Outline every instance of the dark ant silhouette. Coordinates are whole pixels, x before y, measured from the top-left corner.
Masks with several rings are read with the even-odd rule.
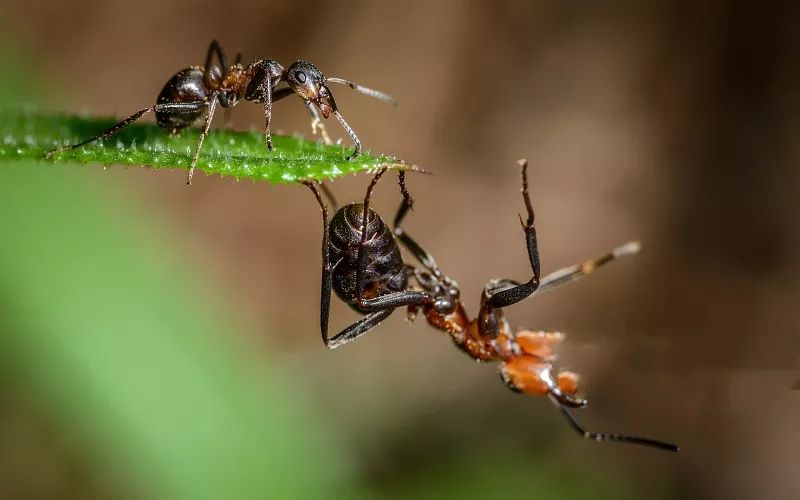
[[[524,330],[513,332],[503,314],[502,308],[518,303],[534,293],[549,290],[587,275],[617,258],[638,252],[638,242],[629,242],[598,258],[558,270],[540,279],[540,264],[533,209],[528,190],[527,161],[520,160],[522,171],[522,193],[527,212],[527,221],[520,219],[525,235],[533,276],[525,283],[503,278],[492,280],[484,287],[478,317],[470,319],[462,302],[458,283],[443,274],[433,257],[402,229],[401,224],[413,202],[406,188],[404,172],[399,172],[399,185],[403,197],[391,230],[369,205],[373,189],[387,169],[380,170],[372,179],[363,202],[338,208],[329,223],[327,207],[315,185],[310,180],[302,183],[312,190],[321,208],[323,221],[321,306],[320,324],[323,342],[330,349],[337,348],[367,333],[400,307],[406,306],[412,321],[420,311],[432,327],[449,334],[458,348],[479,362],[498,362],[503,381],[512,391],[533,395],[546,395],[560,410],[573,430],[586,439],[621,442],[652,447],[669,451],[679,451],[676,445],[647,438],[607,433],[596,433],[585,430],[567,408],[583,408],[589,401],[578,397],[578,376],[573,372],[565,370],[554,373],[553,363],[557,360],[552,348],[563,340],[562,333]],[[332,337],[327,337],[331,289],[345,302],[364,317]],[[403,261],[399,245],[406,248],[423,267],[418,268]]]
[[[343,84],[361,93],[396,105],[396,101],[389,95],[340,78],[328,78],[313,64],[303,61],[296,61],[285,69],[276,61],[261,59],[244,66],[240,63],[242,55],[238,54],[233,64],[229,65],[221,47],[215,39],[209,46],[204,66],[192,66],[180,71],[170,78],[161,91],[155,105],[137,112],[114,125],[98,135],[78,143],[61,147],[46,153],[45,159],[66,150],[77,148],[97,140],[106,139],[150,113],[155,112],[157,124],[162,129],[172,134],[193,124],[205,113],[200,137],[187,176],[187,184],[191,184],[193,173],[204,141],[208,133],[217,104],[225,108],[232,108],[242,99],[264,105],[265,119],[265,139],[268,150],[273,150],[270,129],[273,103],[293,93],[302,98],[313,119],[312,125],[314,132],[319,127],[326,142],[330,142],[320,120],[334,115],[354,143],[354,151],[346,157],[349,162],[361,153],[361,144],[355,132],[341,115],[327,83]],[[280,82],[285,82],[288,86],[275,89]]]

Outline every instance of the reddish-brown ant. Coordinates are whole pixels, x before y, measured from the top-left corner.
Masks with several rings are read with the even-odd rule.
[[[327,208],[314,184],[304,182],[313,192],[322,210],[323,222],[321,307],[321,332],[324,343],[330,349],[342,346],[368,332],[400,307],[406,306],[411,319],[420,311],[430,325],[449,334],[456,345],[471,357],[481,362],[498,362],[503,381],[513,391],[534,395],[546,395],[560,410],[572,428],[584,438],[600,441],[613,441],[647,446],[669,451],[679,451],[676,445],[647,438],[615,434],[589,432],[582,427],[568,409],[585,407],[588,401],[578,397],[577,375],[570,371],[554,371],[555,355],[552,348],[564,339],[561,333],[523,330],[514,333],[503,315],[502,308],[516,304],[536,292],[541,292],[583,277],[615,259],[638,251],[638,242],[629,242],[598,258],[556,271],[540,279],[540,264],[533,209],[528,190],[527,161],[521,160],[523,198],[527,212],[527,220],[522,222],[533,276],[523,284],[509,279],[494,279],[484,287],[478,317],[470,319],[460,298],[460,288],[456,282],[443,274],[433,257],[411,238],[400,226],[412,202],[404,181],[404,174],[400,171],[400,184],[403,200],[395,217],[392,231],[369,205],[372,191],[385,170],[379,171],[372,180],[362,203],[351,204],[337,210],[329,223]],[[364,317],[331,338],[327,337],[331,290]],[[411,252],[423,266],[419,268],[403,262],[398,242]]]
[[[272,60],[257,60],[246,66],[240,65],[240,54],[230,66],[220,45],[214,39],[209,46],[204,66],[194,66],[181,70],[169,79],[158,96],[156,104],[133,114],[98,135],[78,143],[64,146],[46,153],[46,159],[65,150],[77,148],[97,140],[108,138],[151,112],[155,112],[158,126],[172,134],[195,123],[205,113],[199,140],[187,174],[187,184],[191,184],[193,174],[204,140],[208,133],[217,104],[225,108],[232,108],[242,99],[264,105],[265,119],[264,131],[267,148],[272,151],[270,128],[273,103],[293,93],[302,98],[313,119],[314,131],[319,126],[321,118],[335,117],[354,142],[354,151],[345,159],[350,160],[361,154],[361,144],[355,132],[340,114],[332,93],[326,83],[336,83],[346,85],[359,92],[384,101],[397,104],[391,96],[344,79],[325,77],[321,71],[310,63],[303,61],[295,62],[285,69],[277,62]],[[288,86],[276,89],[280,82],[285,82]]]

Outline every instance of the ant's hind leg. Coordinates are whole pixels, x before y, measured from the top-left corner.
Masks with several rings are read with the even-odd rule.
[[[403,199],[394,219],[394,226],[393,231],[398,240],[406,247],[425,268],[437,277],[441,277],[441,272],[433,256],[419,245],[414,239],[409,236],[401,226],[402,222],[410,209],[413,207],[413,200],[408,191],[405,184],[405,172],[401,170],[398,174],[398,180]]]
[[[97,135],[81,142],[57,148],[46,153],[43,158],[48,159],[61,152],[77,148],[98,140],[104,140],[114,135],[123,129],[131,125],[151,112],[166,112],[179,114],[182,113],[195,113],[208,105],[207,101],[196,101],[198,102],[176,103],[170,103],[158,104],[135,113]]]
[[[552,395],[551,400],[560,411],[571,428],[578,434],[585,439],[596,441],[607,441],[631,444],[649,447],[659,449],[665,451],[677,452],[681,450],[677,445],[670,443],[649,438],[634,436],[623,435],[612,433],[597,433],[586,430],[569,411],[569,410]]]
[[[227,60],[223,50],[217,40],[212,40],[208,48],[205,61],[203,76],[203,81],[207,87],[214,87],[228,69]],[[213,59],[215,55],[217,58],[218,65],[213,64]]]
[[[378,325],[395,311],[394,307],[377,311],[370,313],[360,320],[345,329],[334,337],[330,339],[325,338],[325,344],[328,349],[333,349],[339,347],[352,341],[363,335]]]
[[[157,106],[153,106],[137,112],[109,128],[104,131],[100,134],[83,141],[54,149],[45,153],[44,158],[48,159],[61,152],[77,148],[98,140],[102,140],[114,135],[121,130],[137,121],[149,113],[155,110]]]
[[[216,107],[218,92],[213,92],[208,99],[208,111],[207,111],[204,123],[196,149],[187,174],[186,184],[191,186],[191,183],[195,167],[198,160],[201,149],[210,127]]]
[[[514,304],[526,298],[536,291],[539,285],[540,275],[540,262],[536,232],[534,220],[535,220],[534,212],[529,194],[527,175],[527,160],[519,160],[522,171],[522,193],[527,212],[527,220],[523,222],[520,215],[520,219],[525,235],[528,253],[533,275],[529,281],[495,293],[488,297],[487,306],[492,309],[503,308]]]
[[[321,209],[323,222],[322,257],[321,296],[320,305],[320,328],[322,339],[325,345],[329,347],[328,330],[329,315],[332,289],[332,266],[330,262],[329,253],[329,243],[328,210],[317,188],[312,181],[302,181],[302,184],[309,188],[313,193]]]

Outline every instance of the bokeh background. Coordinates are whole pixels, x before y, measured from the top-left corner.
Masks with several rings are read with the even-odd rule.
[[[527,278],[529,271],[517,215],[522,209],[516,159],[529,158],[544,270],[554,270],[638,237],[645,250],[587,279],[508,309],[511,324],[567,332],[561,363],[580,372],[591,405],[579,414],[588,428],[650,436],[680,443],[681,454],[581,441],[547,402],[506,391],[492,366],[477,366],[422,321],[410,326],[397,313],[367,337],[334,353],[324,350],[318,332],[320,219],[316,204],[304,188],[244,183],[201,176],[187,189],[180,172],[68,166],[2,165],[0,261],[0,497],[12,499],[79,498],[641,498],[799,499],[800,391],[791,390],[800,377],[800,236],[799,225],[800,6],[791,2],[442,2],[88,1],[7,0],[0,11],[4,59],[3,104],[35,103],[48,110],[122,116],[153,103],[164,82],[178,69],[202,62],[209,40],[217,37],[230,54],[290,62],[303,57],[326,72],[392,93],[402,103],[396,110],[340,87],[333,89],[342,112],[372,151],[394,153],[436,173],[408,179],[417,203],[406,227],[462,286],[467,305],[475,310],[482,285],[493,276]],[[284,132],[310,134],[307,115],[298,99],[278,103],[273,124]],[[361,198],[368,179],[354,176],[331,184],[342,202]],[[233,111],[233,128],[259,128],[261,109],[244,103]],[[382,183],[374,203],[380,213],[391,214],[400,200],[393,182]],[[351,323],[357,316],[335,301],[332,330]]]

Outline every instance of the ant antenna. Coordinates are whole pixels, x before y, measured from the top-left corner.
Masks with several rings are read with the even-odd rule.
[[[398,105],[398,101],[391,96],[377,90],[366,87],[351,81],[339,78],[327,78],[325,82],[330,82],[349,86],[352,89],[366,95],[391,104],[394,106]]]
[[[571,428],[584,438],[589,440],[618,442],[644,446],[660,449],[665,451],[678,452],[679,448],[677,445],[647,438],[608,433],[598,433],[587,431],[581,425],[569,411],[551,395],[551,400],[559,409],[566,419]]]

